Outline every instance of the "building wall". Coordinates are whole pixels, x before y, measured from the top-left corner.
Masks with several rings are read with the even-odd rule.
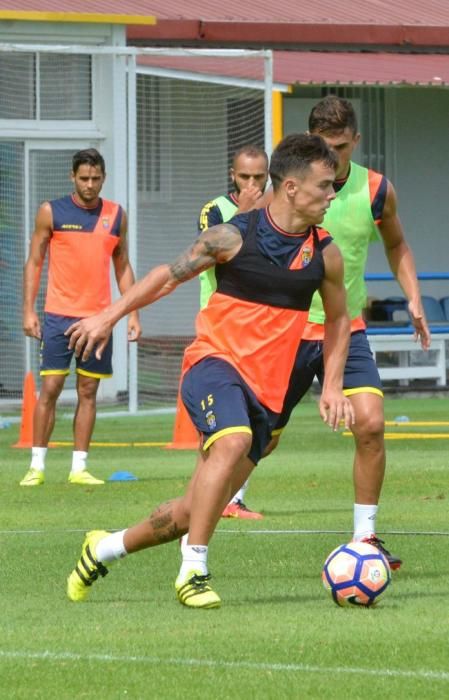
[[[447,156],[449,145],[449,130],[447,125],[449,110],[449,90],[423,87],[415,88],[384,88],[380,101],[385,106],[379,113],[384,116],[381,124],[372,125],[383,130],[381,142],[385,144],[384,154],[369,153],[370,149],[366,142],[368,122],[364,116],[369,109],[368,90],[363,88],[348,90],[347,96],[354,104],[359,117],[362,139],[359,147],[354,153],[354,160],[368,166],[367,157],[374,156],[380,162],[385,162],[384,172],[394,185],[398,196],[398,209],[406,236],[414,252],[418,272],[449,272],[449,247],[446,243],[448,214],[449,163]],[[307,128],[307,116],[312,106],[321,98],[320,89],[305,89],[285,98],[284,109],[284,129],[286,133]],[[382,243],[371,245],[367,268],[367,272],[385,272],[389,270]],[[396,282],[370,282],[368,288],[370,296],[382,297],[401,292]],[[422,282],[422,293],[440,296],[449,295],[449,282],[444,281]]]
[[[0,42],[15,43],[63,44],[97,45],[126,44],[126,33],[125,28],[118,25],[112,25],[96,23],[77,23],[16,21],[4,20],[0,22]]]
[[[424,88],[387,89],[386,110],[386,130],[388,138],[387,174],[394,184],[397,192],[399,213],[407,239],[413,250],[418,271],[425,272],[449,272],[448,222],[449,218],[449,162],[447,155],[449,148],[448,116],[449,112],[449,91],[444,89]],[[422,293],[439,297],[449,295],[449,281],[422,282]],[[382,246],[372,246],[368,267],[368,271],[379,272],[385,269],[384,257]],[[370,283],[370,294],[380,292],[397,293],[397,285],[382,285]]]
[[[41,202],[71,192],[72,184],[70,180],[71,154],[82,148],[97,147],[105,156],[108,175],[102,195],[114,199],[126,206],[127,200],[126,178],[122,177],[126,169],[126,97],[125,68],[123,60],[104,55],[94,60],[93,83],[95,98],[95,110],[91,122],[72,122],[68,120],[27,122],[23,120],[0,120],[0,140],[4,146],[9,143],[21,144],[23,155],[23,197],[22,210],[27,213],[16,235],[23,237],[18,246],[23,253],[23,259],[16,260],[17,270],[14,279],[17,298],[21,298],[21,272],[27,248],[27,241],[32,233],[36,211]],[[0,42],[19,44],[30,44],[30,52],[35,42],[62,45],[124,45],[126,41],[124,27],[104,25],[15,22],[0,22]],[[103,396],[114,396],[118,390],[127,388],[127,375],[126,325],[122,322],[114,332],[115,338],[114,365],[117,369],[113,380],[102,383],[101,392]],[[1,364],[0,369],[0,382],[9,390],[20,390],[22,377],[27,365],[25,352],[15,352],[14,368]],[[21,326],[20,313],[8,320],[8,340],[16,349],[25,347]],[[38,347],[36,342],[28,340],[27,345],[30,349],[31,367],[37,374]],[[3,99],[14,99],[14,84],[11,78],[11,93],[1,95]],[[46,159],[48,175],[42,176],[42,158]],[[67,381],[67,387],[73,387],[73,377]],[[32,165],[40,162],[40,170]],[[17,361],[19,354],[22,359],[20,366]],[[73,90],[80,89],[75,83]]]

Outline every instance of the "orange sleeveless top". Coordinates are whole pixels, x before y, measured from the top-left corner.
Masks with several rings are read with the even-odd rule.
[[[311,226],[304,234],[288,234],[276,228],[266,211],[259,210],[233,218],[232,222],[240,231],[243,241],[241,249],[232,260],[216,266],[217,290],[196,318],[196,338],[184,353],[183,372],[207,356],[219,357],[235,367],[263,405],[277,413],[281,410],[299,344],[307,318],[312,295],[321,284],[324,274],[323,248],[331,240],[327,232]]]
[[[118,218],[121,206],[113,202],[101,199],[101,208],[96,216],[89,213],[91,222],[86,225],[85,221],[87,210],[76,204],[71,196],[50,202],[52,207],[54,228],[50,242],[49,255],[48,280],[45,311],[66,316],[85,317],[101,311],[111,303],[110,263],[113,252],[120,240]]]

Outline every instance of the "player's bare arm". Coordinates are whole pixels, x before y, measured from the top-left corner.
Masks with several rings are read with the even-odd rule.
[[[421,296],[419,284],[417,277],[414,256],[405,238],[401,222],[397,212],[397,198],[393,185],[388,181],[388,186],[386,200],[381,223],[379,225],[379,230],[381,234],[390,268],[398,281],[407,299],[411,319],[415,329],[415,339],[420,341],[422,348],[426,350],[430,347],[431,338],[421,301]]]
[[[323,352],[325,370],[323,388],[320,403],[320,414],[333,430],[337,430],[340,422],[343,421],[347,430],[354,422],[354,413],[351,403],[343,393],[343,375],[350,339],[350,321],[346,307],[346,294],[343,279],[344,266],[341,254],[337,246],[331,242],[323,252],[323,256],[325,264],[325,276],[320,289],[326,316]]]
[[[45,202],[39,209],[36,216],[35,225],[30,244],[29,254],[24,267],[23,284],[23,329],[25,334],[30,337],[34,337],[40,339],[41,335],[40,323],[37,315],[35,311],[35,302],[39,288],[42,267],[50,240],[52,233],[52,211],[49,203]]]
[[[114,267],[117,284],[121,294],[125,293],[135,282],[134,274],[128,256],[127,233],[127,216],[123,210],[122,220],[121,222],[119,243],[114,250],[112,259]],[[130,342],[135,342],[140,338],[142,331],[138,311],[136,310],[129,313],[128,320],[127,337]]]
[[[241,234],[235,226],[228,224],[219,224],[203,231],[190,248],[179,256],[170,267],[171,273],[178,284],[189,280],[218,263],[223,263],[232,259],[239,252],[242,242]]]
[[[236,255],[242,245],[242,239],[238,228],[228,224],[222,224],[210,228],[202,233],[188,250],[183,253],[171,264],[160,265],[152,270],[144,277],[131,286],[119,299],[100,313],[72,324],[66,331],[66,335],[70,336],[69,347],[74,348],[77,356],[82,355],[82,359],[86,362],[94,347],[96,355],[99,359],[114,326],[118,320],[132,311],[151,304],[174,291],[176,287],[216,264],[229,261]]]

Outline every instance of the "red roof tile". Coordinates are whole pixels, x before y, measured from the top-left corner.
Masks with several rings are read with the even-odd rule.
[[[128,30],[129,39],[154,42],[185,40],[197,42],[250,44],[255,42],[270,46],[288,43],[297,46],[318,45],[401,45],[407,48],[416,45],[427,47],[449,46],[449,2],[445,0],[394,0],[345,0],[339,3],[334,0],[287,0],[274,8],[272,0],[229,0],[225,3],[217,0],[127,0],[90,0],[85,9],[78,0],[0,0],[0,19],[5,18],[5,12],[13,13],[14,17],[25,19],[27,12],[55,13],[100,13],[112,15],[156,16],[157,26],[131,26]]]
[[[396,85],[400,84],[419,85],[449,85],[449,55],[435,54],[372,53],[346,52],[284,52],[274,52],[274,79],[281,83],[344,85]]]
[[[77,0],[0,0],[0,10],[56,12],[66,12],[144,15],[154,15],[161,19],[186,19],[216,21],[231,21],[283,23],[283,22],[316,23],[339,25],[349,24],[418,26],[449,26],[449,3],[445,0],[429,0],[425,2],[414,0],[349,0],[338,3],[333,0],[286,0],[274,8],[272,0],[229,0],[225,3],[217,0],[136,0],[122,0],[118,5],[117,0],[91,0],[87,3],[81,3]]]
[[[274,51],[273,78],[276,87],[298,84],[307,85],[432,85],[438,86],[449,85],[449,55],[432,54],[370,53],[348,52],[322,52]],[[219,58],[206,56],[201,58],[195,56],[187,58],[145,55],[138,58],[138,66],[152,66],[157,68],[207,76],[263,81],[263,59]]]

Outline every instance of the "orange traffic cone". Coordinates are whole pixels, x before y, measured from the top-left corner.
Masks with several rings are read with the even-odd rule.
[[[177,404],[173,435],[173,442],[166,445],[166,449],[198,449],[199,445],[199,436],[181,399],[180,395],[178,393]]]
[[[33,420],[34,410],[37,402],[37,398],[34,378],[33,374],[30,370],[25,376],[23,388],[22,414],[19,438],[18,442],[12,446],[16,448],[31,448],[33,440]]]

